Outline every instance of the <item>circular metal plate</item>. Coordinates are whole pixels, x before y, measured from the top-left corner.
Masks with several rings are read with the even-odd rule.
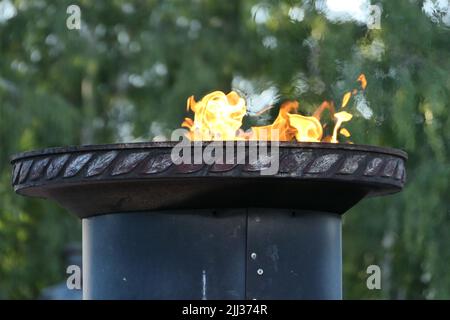
[[[177,142],[150,142],[143,143],[80,146],[53,148],[16,154],[12,159],[13,168],[12,183],[16,192],[28,196],[35,196],[53,199],[82,217],[117,212],[145,210],[245,207],[288,208],[343,213],[365,196],[390,194],[401,190],[406,180],[405,164],[407,153],[396,149],[359,145],[319,143],[280,143],[276,160],[278,169],[272,176],[263,173],[271,164],[260,159],[251,162],[250,156],[252,144],[248,142],[242,144],[245,157],[244,163],[238,163],[236,151],[230,164],[211,163],[174,164],[170,155]],[[275,145],[268,143],[269,156]],[[208,144],[204,142],[200,146],[204,151]],[[260,147],[265,145],[255,143]],[[235,147],[240,143],[234,142]]]

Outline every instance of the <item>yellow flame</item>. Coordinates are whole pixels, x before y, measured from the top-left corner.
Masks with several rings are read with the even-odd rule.
[[[341,106],[342,108],[346,107],[346,106],[348,103],[351,97],[351,92],[348,92],[344,95],[343,100]]]
[[[348,138],[349,137],[351,136],[350,132],[345,128],[341,128],[339,131],[339,133]]]
[[[337,143],[337,134],[340,127],[343,122],[346,122],[351,120],[352,116],[351,114],[345,111],[342,111],[334,114],[334,119],[335,117],[336,121],[334,128],[333,133],[331,140],[332,143]]]
[[[249,139],[265,140],[291,141],[295,138],[297,141],[310,142],[320,142],[322,137],[323,129],[318,119],[312,116],[304,116],[297,113],[299,104],[295,101],[288,101],[281,106],[280,111],[276,119],[272,125],[259,127],[252,127],[252,134]],[[268,139],[260,139],[265,137]]]
[[[190,130],[188,137],[192,140],[236,140],[238,131],[242,125],[242,120],[246,112],[246,108],[245,101],[236,92],[232,91],[226,95],[220,91],[216,91],[207,95],[197,103],[192,95],[187,101],[187,108],[194,111],[195,115],[193,122],[190,118],[186,118],[182,125]]]
[[[299,103],[295,101],[288,101],[282,104],[277,117],[271,125],[252,127],[249,132],[244,132],[242,128],[242,122],[247,110],[245,101],[234,90],[227,94],[220,91],[215,91],[203,97],[198,103],[192,96],[187,99],[187,110],[194,112],[194,120],[186,117],[181,126],[190,129],[187,135],[190,140],[256,140],[314,142],[325,142],[338,143],[338,133],[346,137],[351,137],[350,132],[345,128],[341,128],[342,124],[351,120],[352,116],[349,112],[341,111],[336,113],[332,102],[324,101],[316,110],[312,116],[306,116],[298,113]],[[324,129],[328,126],[320,122],[322,114],[327,109],[335,122],[332,134],[324,137]],[[341,108],[345,108],[353,95],[357,93],[357,88],[345,93],[342,100]],[[362,73],[357,80],[361,85],[363,91],[367,84],[366,77]]]

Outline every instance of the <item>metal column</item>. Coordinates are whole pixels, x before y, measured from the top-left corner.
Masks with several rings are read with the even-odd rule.
[[[85,299],[341,299],[341,224],[339,214],[270,209],[222,209],[218,210],[193,210],[117,213],[83,218],[83,294]]]

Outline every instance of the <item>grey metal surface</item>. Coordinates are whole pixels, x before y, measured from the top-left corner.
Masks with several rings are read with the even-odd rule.
[[[296,211],[294,216],[291,210],[259,209],[232,209],[226,210],[196,210],[118,213],[87,218],[83,219],[83,287],[85,299],[341,299],[341,250],[340,217],[336,214]]]
[[[336,214],[317,212],[304,212],[297,210],[283,210],[261,209],[248,209],[248,232],[247,247],[249,251],[247,269],[247,298],[254,299],[342,299],[342,280],[341,217]]]
[[[340,216],[366,196],[377,196],[401,191],[406,181],[406,153],[400,150],[360,145],[320,143],[279,143],[279,170],[270,176],[264,176],[265,164],[261,159],[251,163],[249,143],[244,145],[246,162],[220,163],[174,164],[170,156],[174,142],[148,143],[77,146],[27,152],[13,156],[12,185],[17,193],[27,196],[37,196],[54,200],[83,219],[83,278],[84,297],[90,299],[304,299],[339,299],[341,295],[341,233]],[[206,141],[200,147],[207,149]]]
[[[242,147],[246,163],[239,163],[236,152],[230,164],[210,163],[174,164],[171,159],[171,152],[176,143],[172,142],[154,143],[145,143],[57,148],[28,152],[14,156],[12,161],[13,167],[12,181],[15,191],[23,195],[48,198],[56,201],[82,218],[102,213],[149,210],[259,207],[294,208],[306,210],[343,213],[366,196],[383,195],[400,191],[406,180],[405,162],[407,157],[403,151],[387,148],[359,145],[320,143],[280,143],[279,150],[273,160],[279,164],[278,170],[271,175],[261,175],[268,164],[260,159],[252,162],[250,155],[253,151],[248,143]],[[206,149],[208,145],[205,141],[200,147]],[[236,141],[232,146],[238,146]]]
[[[246,219],[245,210],[223,210],[215,212],[205,210],[196,212],[182,211],[115,214],[99,216],[83,219],[83,299],[245,299],[245,227]]]

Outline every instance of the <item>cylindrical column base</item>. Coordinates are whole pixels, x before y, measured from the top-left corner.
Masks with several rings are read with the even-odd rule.
[[[341,220],[339,215],[330,213],[272,209],[243,209],[162,211],[117,213],[83,218],[83,299],[341,299]]]

